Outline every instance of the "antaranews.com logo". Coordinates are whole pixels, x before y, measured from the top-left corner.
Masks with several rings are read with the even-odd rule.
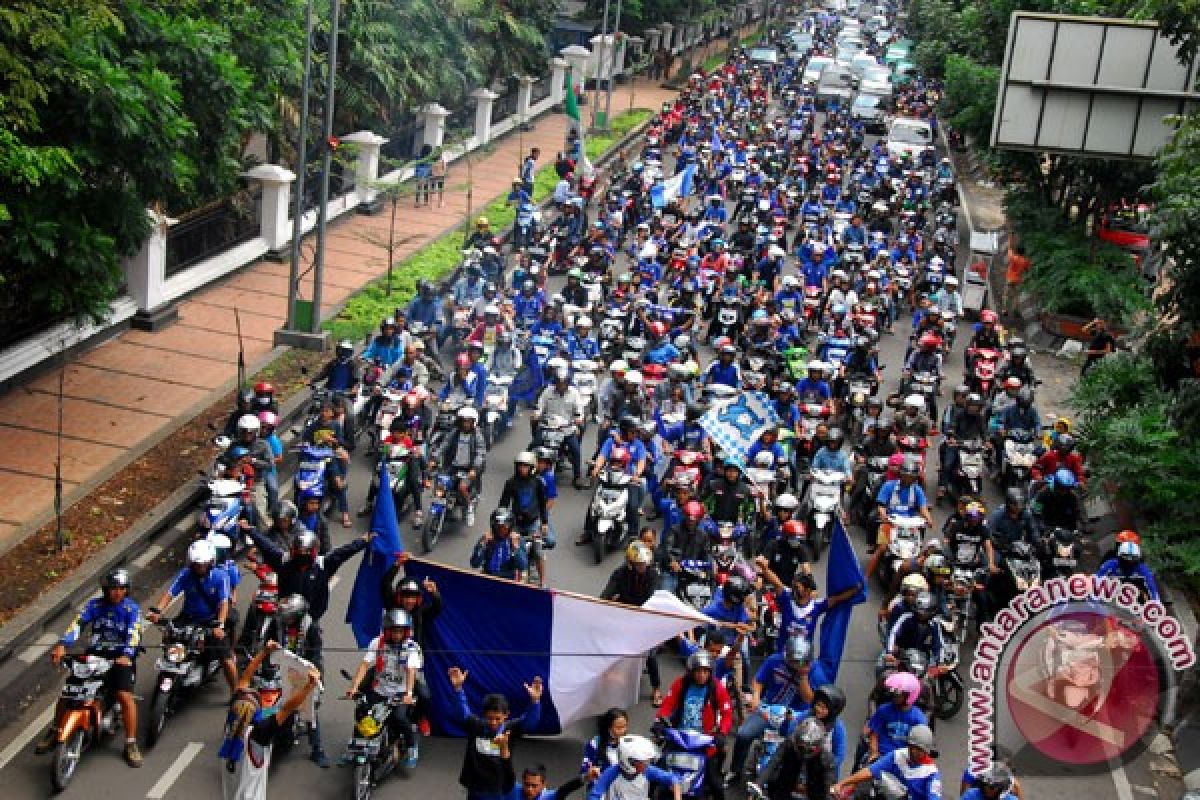
[[[971,770],[986,771],[998,751],[1016,751],[1015,747],[1000,747],[997,722],[1002,702],[1016,738],[1053,763],[1079,769],[1108,769],[1115,761],[1135,755],[1160,717],[1167,694],[1174,684],[1174,673],[1193,667],[1196,655],[1181,626],[1158,601],[1142,602],[1137,588],[1116,578],[1079,575],[1055,579],[1018,595],[988,623],[983,624],[970,674],[974,685],[969,692],[969,746]]]

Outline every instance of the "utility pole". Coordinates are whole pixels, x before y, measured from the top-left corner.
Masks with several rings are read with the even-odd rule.
[[[304,206],[307,159],[307,135],[308,113],[311,83],[311,60],[313,21],[313,0],[307,0],[305,14],[305,37],[303,79],[300,110],[297,155],[298,163],[292,219],[292,232],[288,289],[288,305],[286,317],[285,330],[296,330],[295,306],[298,292],[300,251],[303,230],[302,217]]]
[[[599,80],[603,65],[603,58],[605,51],[608,32],[608,18],[610,6],[610,0],[605,0],[600,38],[599,55],[600,59],[595,70],[592,100],[591,129],[595,131],[599,102]]]
[[[613,84],[615,69],[615,58],[617,39],[620,30],[623,0],[617,0],[616,17],[613,30],[611,47],[606,43],[606,51],[609,56],[609,60],[604,125],[604,130],[609,130],[611,125],[611,107],[613,91]]]
[[[328,56],[328,67],[323,131],[324,135],[323,159],[319,202],[315,256],[312,325],[310,333],[317,334],[320,330],[320,324],[324,259],[324,248],[326,235],[329,182],[334,147],[333,128],[335,104],[335,87],[339,25],[340,0],[331,0],[331,30]]]

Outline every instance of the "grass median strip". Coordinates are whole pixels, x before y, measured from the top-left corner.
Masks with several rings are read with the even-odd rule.
[[[440,280],[453,271],[462,260],[462,231],[458,228],[421,248],[394,265],[391,294],[386,293],[385,279],[376,279],[354,295],[338,315],[323,324],[335,339],[360,340],[375,329],[381,319],[393,314],[396,308],[406,305],[414,295],[417,283],[422,280]],[[596,161],[632,130],[652,116],[653,112],[646,109],[635,109],[618,114],[612,121],[610,131],[585,138],[585,147],[589,160]],[[502,196],[480,209],[479,214],[488,217],[493,230],[503,230],[513,223],[516,211]],[[540,203],[552,194],[557,178],[553,165],[548,165],[538,171],[534,184],[534,202]]]

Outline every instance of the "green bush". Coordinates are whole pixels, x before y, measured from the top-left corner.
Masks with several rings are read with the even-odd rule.
[[[396,308],[406,306],[413,297],[417,283],[422,280],[441,281],[461,263],[463,238],[460,230],[454,230],[423,247],[394,266],[391,295],[387,294],[385,278],[376,279],[352,296],[340,313],[322,324],[335,340],[346,339],[357,341],[371,334],[382,319],[393,314]],[[651,117],[654,112],[644,109],[633,109],[613,118],[610,132],[585,138],[585,148],[589,159],[597,159],[633,129]],[[493,229],[498,231],[509,227],[515,219],[515,208],[507,204],[503,196],[487,204],[479,213],[488,217]],[[551,164],[539,170],[535,177],[534,200],[540,202],[552,194],[557,177]]]
[[[1200,389],[1193,380],[1175,393],[1164,391],[1154,383],[1152,362],[1144,356],[1121,353],[1103,359],[1077,383],[1071,400],[1079,415],[1077,433],[1090,470],[1090,490],[1112,494],[1134,512],[1147,556],[1159,570],[1195,589],[1200,588],[1200,540],[1194,534],[1200,526],[1200,508],[1194,499],[1200,491],[1200,453],[1193,444],[1200,422],[1195,411]]]

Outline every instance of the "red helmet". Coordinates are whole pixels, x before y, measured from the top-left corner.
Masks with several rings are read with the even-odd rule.
[[[684,504],[683,510],[683,515],[686,520],[697,521],[705,516],[705,508],[700,502],[693,500]]]
[[[804,536],[806,533],[806,527],[804,523],[795,519],[786,521],[782,527],[782,532],[785,537],[791,538]]]
[[[980,315],[980,319],[983,324],[993,324],[998,321],[998,317],[996,313],[989,309],[984,309]]]
[[[1131,542],[1140,546],[1140,537],[1136,532],[1131,529],[1125,529],[1116,534],[1115,539],[1116,543],[1119,544]]]
[[[667,327],[662,321],[653,321],[648,325],[649,333],[656,339],[664,337],[667,333]]]
[[[889,469],[899,469],[904,463],[904,455],[899,452],[889,456],[887,464]]]
[[[470,357],[465,353],[459,353],[455,360],[456,367],[467,367],[471,366]]]
[[[421,405],[421,396],[415,391],[410,391],[405,394],[402,401],[404,405],[411,409],[415,409]]]
[[[630,455],[627,449],[623,447],[614,447],[611,451],[609,459],[610,463],[623,467],[627,465],[630,459]]]
[[[920,336],[918,340],[918,345],[923,348],[934,348],[941,344],[941,339],[932,333],[925,333]]]
[[[262,381],[257,383],[254,387],[254,393],[259,396],[274,396],[275,392],[275,387],[269,382]]]

